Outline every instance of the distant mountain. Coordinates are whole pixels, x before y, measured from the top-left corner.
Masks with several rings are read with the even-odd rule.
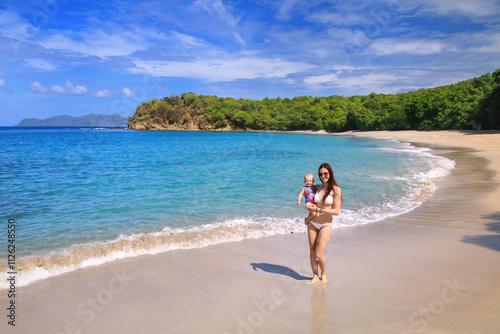
[[[56,127],[60,126],[77,127],[127,127],[128,119],[117,114],[111,115],[92,114],[80,117],[75,117],[66,115],[56,116],[51,118],[43,119],[27,118],[22,120],[17,126],[21,127],[26,126],[32,127],[41,126]]]

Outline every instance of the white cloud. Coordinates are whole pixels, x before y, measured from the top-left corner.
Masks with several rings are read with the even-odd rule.
[[[490,34],[475,34],[471,36],[472,40],[483,45],[477,46],[473,47],[473,50],[488,53],[500,53],[500,32]]]
[[[367,22],[371,22],[363,16],[356,13],[344,13],[346,14],[325,12],[321,12],[316,12],[311,14],[306,18],[310,21],[317,23],[326,24],[330,26],[345,27],[362,24],[367,24]]]
[[[246,46],[246,43],[238,31],[239,18],[235,17],[231,11],[230,6],[226,6],[221,0],[196,0],[192,5],[195,12],[200,11],[208,13],[210,20],[200,24],[203,27],[202,30],[211,30],[215,32],[215,34],[211,34],[212,38],[217,34],[221,33],[225,35],[227,33],[235,39],[239,43]]]
[[[277,18],[284,21],[290,20],[291,16],[292,16],[291,13],[294,9],[295,5],[300,1],[298,0],[284,0],[278,4],[279,8],[278,11]]]
[[[336,74],[326,74],[328,75],[313,76],[304,78],[303,81],[307,84],[311,85],[322,84],[326,83],[331,84],[338,80],[338,75]]]
[[[32,82],[29,86],[30,90],[33,92],[37,93],[41,93],[45,94],[50,93],[50,89],[46,87],[44,87],[38,82]]]
[[[339,80],[339,85],[342,87],[369,87],[373,88],[382,87],[390,83],[390,84],[394,83],[401,78],[394,74],[381,74],[371,73],[367,74],[358,76],[350,76]]]
[[[459,13],[467,16],[480,17],[494,16],[500,13],[500,3],[495,0],[476,0],[472,1],[468,0],[420,0],[421,4],[426,12],[437,14],[454,14]]]
[[[235,37],[236,41],[237,41],[241,44],[245,46],[247,45],[243,38],[239,33],[235,32],[233,32],[233,36]]]
[[[123,90],[123,94],[124,94],[129,97],[133,97],[133,94],[130,88],[124,88]]]
[[[87,31],[79,33],[71,31],[67,31],[52,35],[37,43],[48,49],[68,51],[73,53],[87,55],[95,55],[103,58],[117,56],[124,56],[129,55],[137,51],[143,51],[148,49],[153,44],[148,42],[142,33],[123,29],[120,31],[116,31],[109,33],[102,30]],[[153,34],[153,37],[157,37],[158,35]]]
[[[193,4],[194,8],[199,8],[207,12],[213,16],[215,16],[227,23],[232,27],[234,27],[237,25],[238,21],[227,9],[221,1],[222,0],[196,0]]]
[[[96,55],[103,58],[110,56],[115,56],[126,55],[141,49],[131,45],[119,37],[108,36],[99,40],[89,41],[88,40],[82,41],[77,41],[73,40],[69,37],[62,35],[54,35],[45,40],[40,43],[43,47],[56,50],[65,50],[87,55]]]
[[[34,36],[38,29],[36,28],[16,13],[11,11],[3,10],[0,13],[0,28],[1,34],[5,37],[16,39],[21,41],[25,41]]]
[[[3,89],[7,89],[7,86],[5,84],[5,80],[0,78],[0,88]]]
[[[101,90],[103,91],[98,91],[96,94],[97,97],[106,98],[112,95],[111,94],[110,92],[106,90]]]
[[[367,94],[374,91],[378,93],[394,93],[394,86],[397,82],[401,83],[402,80],[407,79],[406,77],[402,77],[395,74],[387,73],[370,73],[361,75],[357,74],[348,73],[346,74],[332,74],[308,77],[304,79],[304,82],[314,88],[327,87],[336,87],[354,92],[358,94]],[[369,71],[369,69],[365,69],[364,72]],[[402,88],[399,85],[398,88]]]
[[[455,49],[448,44],[440,40],[423,40],[425,39],[404,40],[389,38],[377,39],[370,45],[369,50],[377,55],[403,54],[422,55],[437,54],[446,51],[455,51]]]
[[[54,86],[48,87],[49,91],[54,92],[58,94],[64,94],[66,93],[65,89],[57,85],[52,85]]]
[[[73,86],[73,84],[67,80],[66,85],[68,89],[68,93],[74,95],[79,95],[87,93],[87,88],[84,86]]]
[[[277,77],[285,77],[290,74],[304,71],[312,68],[313,66],[303,63],[286,61],[281,59],[269,59],[254,57],[239,57],[241,58],[218,59],[201,59],[191,62],[176,62],[154,61],[133,61],[137,67],[129,70],[134,73],[145,73],[156,76],[198,78],[209,82],[226,81],[231,81],[241,79],[272,78]]]
[[[206,46],[207,44],[206,42],[200,39],[184,34],[174,31],[171,32],[171,33],[173,37],[177,40],[185,47],[195,47]]]
[[[32,59],[25,59],[24,62],[29,66],[33,68],[47,71],[51,71],[56,69],[55,65],[48,61],[43,59],[34,58]]]
[[[33,82],[28,86],[32,92],[43,94],[55,93],[63,95],[65,94],[74,95],[79,95],[87,93],[87,88],[84,86],[73,86],[72,82],[67,81],[66,84],[67,90],[60,86],[55,85],[48,87],[42,85],[38,82]]]
[[[271,33],[267,52],[274,52],[278,54],[285,53],[292,56],[296,59],[304,59],[305,62],[312,63],[320,62],[328,64],[337,63],[344,58],[338,45],[345,40],[352,40],[351,36],[338,36],[331,34],[329,30],[322,33],[315,32],[309,29],[301,29],[275,33]]]

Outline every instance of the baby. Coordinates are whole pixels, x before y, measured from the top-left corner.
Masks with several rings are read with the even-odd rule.
[[[312,174],[309,173],[304,176],[304,183],[305,185],[300,192],[297,201],[297,205],[300,206],[300,204],[302,196],[306,197],[305,198],[305,205],[307,206],[308,203],[315,204],[314,197],[315,196],[314,177]],[[309,216],[305,218],[305,225],[309,224],[310,221],[316,216],[316,212],[309,212]]]

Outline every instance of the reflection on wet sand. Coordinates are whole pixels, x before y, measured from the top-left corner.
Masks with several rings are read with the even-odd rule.
[[[326,284],[315,284],[312,289],[311,302],[311,321],[310,332],[315,334],[318,333],[332,333],[332,326],[328,318],[327,313],[327,290]]]

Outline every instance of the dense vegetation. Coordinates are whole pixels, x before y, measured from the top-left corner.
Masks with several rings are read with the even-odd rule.
[[[398,94],[380,94],[372,93],[366,96],[334,96],[322,97],[300,96],[292,98],[265,98],[261,100],[222,98],[186,93],[149,101],[138,106],[135,115],[130,118],[129,128],[139,128],[137,124],[142,124],[142,128],[173,128],[230,129],[276,130],[317,130],[322,129],[335,132],[350,130],[393,130],[414,129],[421,130],[470,128],[468,123],[472,121],[481,123],[483,129],[500,129],[500,69],[492,73],[450,85]]]

